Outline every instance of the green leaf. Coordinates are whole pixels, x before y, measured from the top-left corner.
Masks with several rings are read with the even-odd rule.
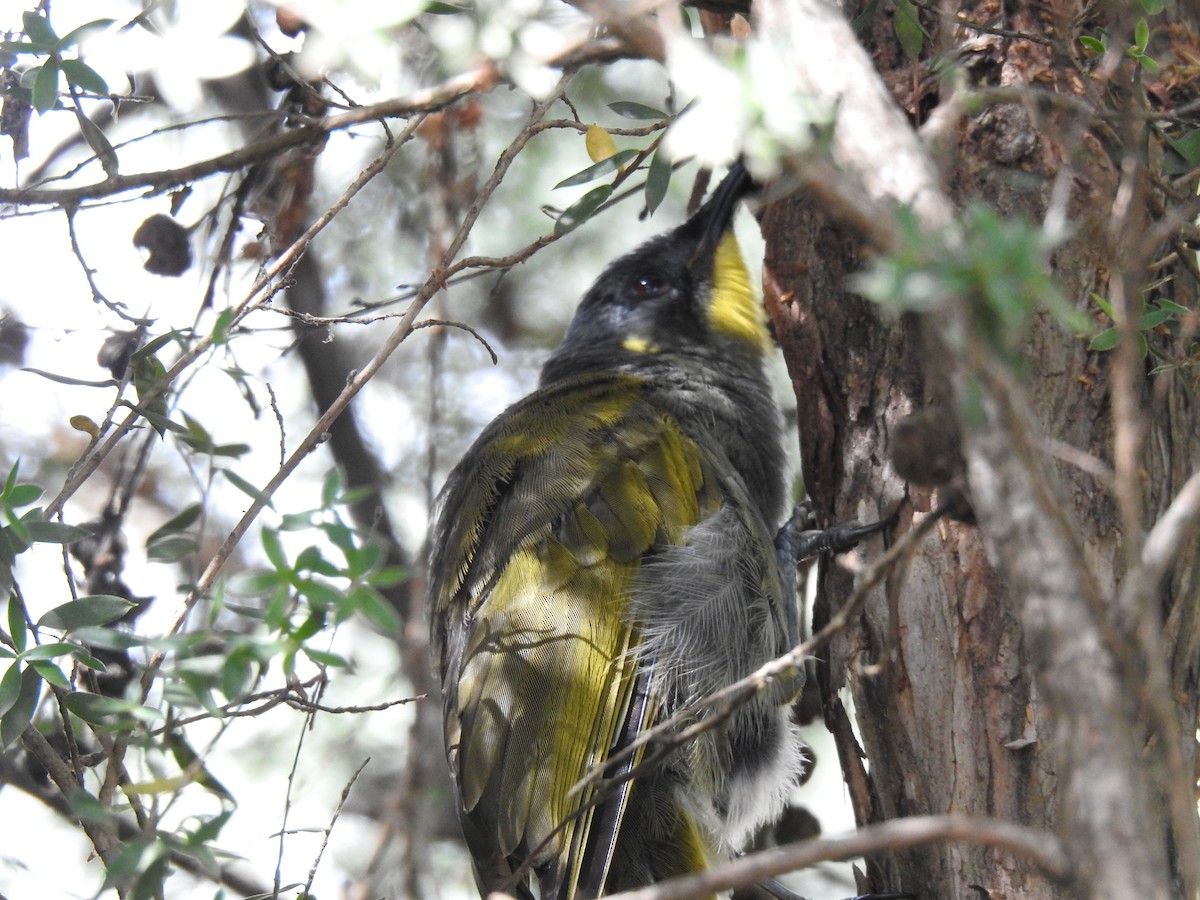
[[[90,66],[78,59],[64,59],[61,63],[61,69],[69,84],[88,93],[104,96],[110,93],[109,88],[104,78]]]
[[[320,632],[325,626],[326,622],[326,618],[323,612],[315,612],[305,618],[305,620],[293,630],[291,637],[296,641],[301,643]]]
[[[21,671],[19,691],[16,699],[5,713],[0,723],[0,747],[7,747],[16,741],[33,720],[41,694],[41,677],[33,667],[26,667]]]
[[[76,691],[67,695],[64,702],[69,711],[90,724],[108,726],[136,719],[147,721],[154,721],[162,718],[162,713],[157,709],[121,699]]]
[[[203,510],[202,504],[193,503],[152,532],[146,540],[146,547],[166,537],[184,532],[201,517]]]
[[[236,648],[226,658],[221,670],[221,690],[224,696],[230,701],[236,701],[246,694],[253,675],[253,671],[250,657],[240,648]]]
[[[15,663],[8,667],[0,678],[0,717],[1,719],[16,702],[19,696],[21,687],[21,668],[19,664]]]
[[[29,484],[18,484],[5,491],[5,498],[10,506],[17,508],[30,505],[40,498],[43,493],[43,489],[37,485]]]
[[[1081,36],[1079,39],[1080,44],[1086,49],[1099,54],[1103,54],[1106,50],[1105,42],[1099,39],[1089,36]]]
[[[58,41],[57,50],[62,51],[70,48],[84,40],[90,32],[102,30],[114,25],[116,20],[108,18],[102,18],[81,25],[69,32]]]
[[[268,559],[277,572],[292,573],[293,571],[285,552],[278,532],[265,526],[261,532],[261,540],[264,551]]]
[[[338,654],[313,648],[303,647],[303,652],[313,661],[321,665],[325,666],[341,668],[350,668],[349,661],[344,657]]]
[[[39,67],[31,88],[32,96],[31,102],[36,111],[41,114],[54,108],[58,102],[59,64],[54,58],[50,58],[44,64]]]
[[[16,54],[34,54],[45,53],[45,50],[39,50],[38,46],[28,41],[22,41],[4,40],[0,42],[0,51]]]
[[[220,312],[217,316],[213,326],[213,346],[222,346],[228,342],[229,334],[229,330],[233,323],[235,316],[235,310],[232,308],[226,308]]]
[[[893,23],[895,33],[902,50],[907,58],[911,60],[917,60],[920,56],[924,43],[925,36],[915,6],[908,0],[897,0]]]
[[[455,15],[470,11],[468,7],[462,7],[458,6],[438,0],[430,0],[422,7],[422,12],[437,15]]]
[[[115,386],[119,383],[116,379],[92,380],[80,379],[62,375],[32,367],[22,367],[21,371],[31,373],[55,382],[68,385],[106,388]]]
[[[1149,26],[1147,20],[1143,18],[1137,22],[1135,27],[1134,40],[1134,48],[1139,54],[1145,51],[1149,38]]]
[[[572,175],[555,185],[555,189],[580,185],[596,180],[610,173],[618,171],[624,164],[635,158],[638,154],[638,150],[629,149],[621,151]]]
[[[103,626],[115,621],[132,609],[136,604],[127,599],[112,595],[88,595],[61,605],[44,614],[38,622],[39,627],[70,631],[89,626]]]
[[[660,205],[668,192],[672,171],[671,165],[660,148],[652,156],[649,164],[645,186],[645,200],[647,212],[652,215]]]
[[[327,473],[323,482],[321,496],[321,504],[323,508],[328,508],[332,507],[337,503],[342,491],[342,477],[339,469],[335,467]]]
[[[57,657],[71,654],[78,649],[74,644],[62,642],[53,642],[32,647],[28,652],[22,654],[22,659],[29,661],[43,661],[53,659]]]
[[[307,578],[299,580],[297,587],[299,594],[309,601],[310,605],[319,610],[324,610],[338,607],[344,598],[343,592],[323,582]]]
[[[27,645],[27,618],[23,601],[13,592],[9,597],[7,614],[9,633],[18,652],[24,652]]]
[[[30,539],[36,543],[70,544],[91,534],[88,530],[58,522],[38,520],[25,520],[23,523],[28,532]]]
[[[264,500],[266,506],[274,509],[272,501],[255,486],[232,470],[223,467],[218,469],[230,482],[234,486],[255,500]]]
[[[1153,309],[1140,316],[1138,323],[1138,329],[1143,331],[1152,330],[1164,322],[1169,320],[1175,316],[1174,311],[1163,309]]]
[[[32,11],[22,12],[23,31],[30,41],[39,47],[40,52],[50,52],[56,49],[59,42],[59,38],[46,18]]]
[[[1163,0],[1140,0],[1140,4],[1147,15],[1155,15],[1162,12],[1164,8],[1164,4]]]
[[[187,535],[177,535],[159,539],[147,547],[147,558],[152,561],[166,563],[176,563],[186,558],[198,550],[199,544],[195,538]]]
[[[604,185],[593,189],[565,210],[559,217],[555,224],[554,229],[554,234],[564,234],[574,229],[591,217],[599,208],[613,193],[612,185]]]
[[[1106,351],[1113,349],[1119,343],[1121,336],[1121,332],[1119,328],[1114,327],[1102,331],[1093,337],[1089,345],[1089,350]]]
[[[1185,315],[1190,313],[1188,308],[1166,298],[1158,298],[1155,302],[1161,308],[1168,310],[1177,315]]]
[[[619,101],[608,104],[608,108],[618,115],[627,118],[637,120],[662,121],[669,118],[668,114],[651,106],[631,101]]]
[[[44,681],[53,686],[63,689],[71,689],[70,681],[60,668],[51,661],[39,660],[30,663]]]
[[[398,634],[401,626],[401,622],[395,609],[383,599],[377,591],[369,587],[360,585],[352,589],[348,598],[356,610],[363,614],[369,621],[386,634]]]
[[[16,486],[16,480],[18,476],[20,463],[19,456],[10,469],[6,479],[2,496],[9,497]]]

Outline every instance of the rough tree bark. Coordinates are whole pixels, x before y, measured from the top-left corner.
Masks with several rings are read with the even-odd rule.
[[[1045,315],[1033,322],[1018,366],[1006,367],[987,354],[960,310],[939,316],[889,315],[848,290],[847,277],[862,268],[870,244],[886,249],[890,237],[864,219],[862,196],[874,200],[886,220],[889,201],[913,202],[927,232],[942,224],[943,209],[892,184],[879,146],[839,149],[836,133],[855,113],[847,90],[820,49],[845,56],[847,29],[804,42],[836,13],[816,0],[763,1],[755,6],[758,30],[788,36],[802,87],[842,101],[831,154],[836,171],[801,170],[811,188],[768,205],[763,213],[766,294],[797,393],[805,482],[824,523],[899,514],[900,532],[957,494],[950,488],[910,484],[897,473],[892,455],[916,434],[933,481],[958,481],[973,502],[973,516],[948,517],[827,650],[819,673],[824,707],[860,823],[931,812],[989,815],[1058,833],[1078,870],[1071,885],[1054,885],[1027,860],[966,842],[883,854],[868,862],[873,887],[941,898],[1184,897],[1196,891],[1189,847],[1194,848],[1200,558],[1194,529],[1164,583],[1144,584],[1143,537],[1181,491],[1200,461],[1200,419],[1195,408],[1194,379],[1187,367],[1152,375],[1132,348],[1102,354]],[[1064,196],[1072,234],[1053,256],[1054,277],[1071,303],[1094,312],[1088,294],[1138,299],[1149,264],[1171,251],[1174,231],[1165,228],[1147,243],[1163,203],[1144,170],[1145,119],[1100,116],[1129,109],[1139,86],[1132,63],[1118,65],[1103,84],[1085,75],[1075,57],[1079,22],[986,3],[969,16],[1034,40],[988,35],[923,16],[938,49],[960,61],[958,89],[1032,88],[1068,99],[1064,103],[1010,102],[941,122],[942,184],[959,209],[971,198],[1042,223]],[[913,124],[927,122],[957,97],[899,54],[888,15],[865,13],[858,36]],[[1170,277],[1164,295],[1195,309],[1197,281],[1190,251],[1182,249],[1153,275]],[[814,626],[824,624],[853,584],[846,570],[823,569]],[[860,746],[841,697],[847,685],[854,700]],[[882,146],[891,127],[877,121]]]

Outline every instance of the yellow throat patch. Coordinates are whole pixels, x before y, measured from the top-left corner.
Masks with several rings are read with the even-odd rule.
[[[733,231],[729,230],[722,238],[715,252],[712,279],[713,284],[707,312],[708,325],[714,332],[745,341],[761,352],[766,350],[769,340],[763,308],[751,284],[750,276]]]

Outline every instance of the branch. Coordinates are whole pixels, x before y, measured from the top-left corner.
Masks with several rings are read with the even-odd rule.
[[[1001,820],[954,815],[905,818],[868,826],[847,834],[804,841],[746,856],[716,868],[644,888],[612,895],[612,900],[683,900],[712,896],[715,892],[743,887],[824,861],[848,860],[885,851],[894,851],[936,842],[962,841],[988,845],[1030,860],[1052,880],[1058,882],[1066,880],[1071,872],[1070,859],[1057,838],[1050,834]]]
[[[927,338],[961,409],[975,414],[961,415],[972,497],[992,560],[1017,604],[1038,687],[1053,713],[1062,778],[1060,821],[1082,881],[1081,891],[1097,897],[1170,897],[1165,827],[1137,725],[1141,706],[1128,643],[1106,620],[1107,601],[1085,559],[1076,527],[1065,512],[1041,452],[1024,392],[972,318],[967,296],[923,317]],[[887,209],[908,207],[924,234],[954,234],[955,210],[938,182],[935,168],[896,106],[845,19],[832,4],[821,0],[762,0],[759,27],[764,41],[785,42],[795,91],[824,101],[838,110],[827,157],[802,161],[808,184],[832,210],[848,218],[879,248],[895,247],[896,226]],[[1167,740],[1174,722],[1152,707],[1149,718]],[[1189,829],[1179,835],[1182,856],[1194,857]],[[1131,838],[1130,821],[1143,831]]]
[[[235,171],[275,157],[289,149],[307,144],[319,145],[332,133],[366,122],[425,114],[445,108],[468,94],[490,90],[500,78],[493,64],[486,63],[474,70],[455,76],[436,86],[405,97],[392,99],[319,120],[307,120],[297,127],[288,128],[232,151],[185,166],[165,170],[114,176],[101,182],[69,188],[51,189],[33,187],[20,189],[0,189],[0,202],[24,205],[70,205],[140,189],[157,192],[219,173]]]

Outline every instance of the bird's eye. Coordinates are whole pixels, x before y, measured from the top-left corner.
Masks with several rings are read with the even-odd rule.
[[[634,294],[644,299],[662,295],[668,288],[666,280],[658,275],[647,273],[642,273],[634,276],[631,286]]]

